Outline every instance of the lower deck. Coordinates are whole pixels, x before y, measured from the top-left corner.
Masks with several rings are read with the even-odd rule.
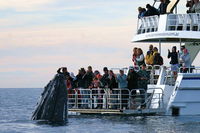
[[[129,115],[138,116],[149,115],[147,116],[152,115],[163,115],[164,113],[164,109],[143,109],[127,110],[111,109],[69,109],[68,112],[69,110],[69,114],[73,115],[74,114],[88,114],[103,115]]]
[[[131,89],[133,90],[119,88],[113,89],[112,90],[104,88],[97,88],[87,89],[77,88],[72,90],[71,90],[69,94],[68,95],[68,111],[72,114],[93,114],[114,115],[154,115],[163,114],[164,112],[162,100],[162,93],[157,93],[157,98],[152,96],[156,94],[154,92],[148,93],[146,90],[142,89]],[[156,104],[156,108],[154,108],[155,106]],[[100,92],[102,93],[97,93]]]

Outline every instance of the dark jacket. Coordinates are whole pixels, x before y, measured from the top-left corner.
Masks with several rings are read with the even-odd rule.
[[[154,61],[153,65],[163,65],[163,59],[160,55],[160,53],[155,53],[154,59],[153,63]]]
[[[76,80],[75,81],[78,88],[87,88],[86,79],[87,81],[87,75],[85,74],[83,75],[79,74],[76,76]]]
[[[178,53],[176,52],[168,52],[168,58],[171,58],[170,64],[178,64]]]
[[[117,84],[115,76],[112,76],[110,80],[109,86],[108,87],[112,90],[114,88],[118,88],[118,84]]]
[[[138,87],[138,75],[134,70],[133,72],[129,72],[127,77],[128,85],[128,89],[131,89],[129,90],[133,89],[137,89]]]
[[[60,67],[57,71],[58,74],[63,74],[66,78],[71,75],[70,74],[69,72],[63,72],[65,73],[61,72],[61,68]]]
[[[109,74],[104,74],[100,80],[101,81],[103,86],[101,87],[109,86],[110,83]]]
[[[155,8],[156,7],[150,6],[146,12],[144,16],[148,16],[159,15],[159,11]]]
[[[159,13],[162,14],[166,14],[167,5],[169,4],[166,3],[162,3],[160,4],[158,10],[159,8]]]
[[[92,72],[87,72],[86,75],[86,88],[90,88],[89,87],[92,83],[94,77],[94,73]]]

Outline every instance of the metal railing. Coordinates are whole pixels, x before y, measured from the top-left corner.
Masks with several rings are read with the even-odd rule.
[[[132,89],[132,90],[121,88],[116,88],[111,90],[107,88],[97,88],[87,89],[77,88],[75,89],[68,90],[68,105],[70,110],[70,108],[77,109],[121,109],[119,110],[126,109],[132,109],[130,110],[138,109],[142,108],[142,109],[146,108],[151,108],[150,104],[151,105],[153,104],[157,104],[161,105],[158,102],[162,101],[162,99],[163,91],[161,94],[160,92],[156,94],[160,97],[154,97],[155,93],[147,93],[147,91],[143,89]],[[156,102],[152,103],[151,100],[155,101],[155,99],[157,99],[157,103]],[[157,107],[160,108],[160,107],[161,106]]]
[[[138,25],[137,30],[138,28],[137,32],[138,31],[137,33],[139,34],[151,32],[156,32],[158,29],[158,21],[159,19],[157,15],[153,16],[143,17],[138,20]]]
[[[192,67],[180,67],[179,69],[179,73],[197,73],[195,74],[200,73],[200,67],[190,66]]]
[[[166,30],[171,31],[200,31],[200,14],[194,13],[190,13],[188,14],[169,14],[167,19],[167,23]]]
[[[153,65],[155,66],[151,65],[148,65],[147,67],[147,71],[151,72],[150,73],[150,84],[156,84],[158,80],[161,69],[161,66],[159,65]]]
[[[186,14],[168,14],[167,17],[166,27],[166,31],[200,31],[200,14],[198,13],[190,13]],[[153,16],[151,16],[143,17],[139,19],[138,20],[137,30],[137,34],[141,34],[146,33],[159,31],[158,30],[159,16],[155,15]]]

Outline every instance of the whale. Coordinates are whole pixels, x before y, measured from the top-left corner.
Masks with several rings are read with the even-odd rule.
[[[66,83],[66,79],[64,75],[62,74],[56,74],[52,80],[45,86],[40,98],[40,99],[37,104],[35,110],[32,115],[31,119],[34,120],[42,120],[47,121],[51,123],[66,124],[68,119],[67,94]]]

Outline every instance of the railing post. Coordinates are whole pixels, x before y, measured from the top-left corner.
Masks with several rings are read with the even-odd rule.
[[[120,89],[119,102],[120,100],[120,109],[122,109],[122,90]]]
[[[75,91],[75,107],[78,108],[78,98],[77,91]],[[75,90],[75,89],[74,88],[74,90]]]

